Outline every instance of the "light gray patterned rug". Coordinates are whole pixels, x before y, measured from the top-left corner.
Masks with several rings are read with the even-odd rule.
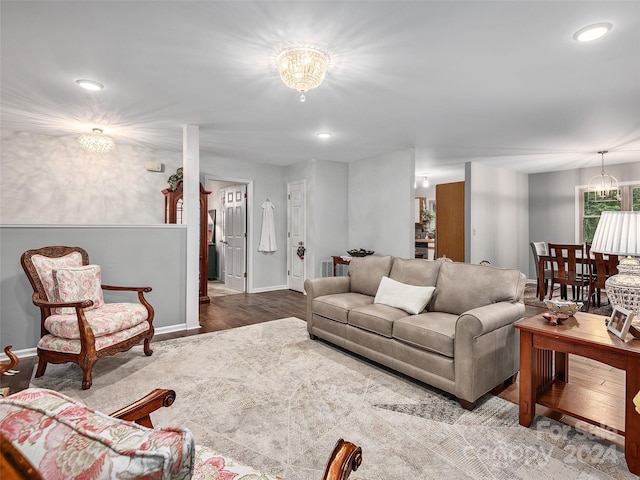
[[[181,425],[193,430],[198,443],[206,445],[241,462],[290,480],[320,479],[327,456],[340,436],[363,447],[363,466],[350,478],[371,480],[420,479],[633,479],[625,464],[623,448],[543,417],[537,417],[530,429],[518,425],[518,406],[489,394],[482,398],[473,413],[462,409],[452,397],[378,367],[327,344],[309,339],[305,322],[293,317],[224,331],[154,343],[154,356],[146,358],[140,348],[96,362],[92,389],[81,391],[81,371],[75,364],[49,365],[45,376],[32,380],[32,386],[56,389],[107,413],[140,397],[157,387],[172,388],[178,393],[175,404],[153,415],[156,426]]]

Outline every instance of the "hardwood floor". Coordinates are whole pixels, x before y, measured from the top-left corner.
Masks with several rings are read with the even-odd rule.
[[[200,308],[200,333],[204,333],[253,324],[289,317],[306,318],[306,295],[289,290],[276,291],[251,294],[246,293],[233,295],[212,297],[210,304],[203,304]]]
[[[306,318],[306,296],[300,293],[287,290],[251,294],[241,294],[213,297],[210,304],[200,305],[200,328],[189,331],[155,335],[155,341],[228,329],[289,317]],[[592,388],[600,389],[624,399],[625,393],[625,376],[624,372],[596,361],[573,355],[569,355],[569,368],[571,382]],[[10,386],[13,391],[27,388],[34,367],[37,362],[37,357],[22,360],[17,368],[21,373],[13,377],[1,377],[0,386]],[[519,384],[517,380],[506,388],[494,390],[494,394],[506,400],[518,404]],[[537,413],[570,425],[576,425],[576,420],[561,414],[552,412],[542,406],[537,406]],[[603,435],[617,444],[624,445],[624,438],[590,426],[590,433]],[[525,310],[525,316],[530,317],[546,311],[547,309],[527,306]]]

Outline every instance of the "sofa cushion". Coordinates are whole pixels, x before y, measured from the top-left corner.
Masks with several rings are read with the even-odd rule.
[[[149,330],[150,326],[148,322],[143,322],[124,330],[111,334],[95,337],[95,347],[96,351],[100,351],[141,334]],[[37,347],[41,349],[66,353],[71,353],[80,354],[82,345],[80,339],[68,339],[48,334],[42,337],[39,341]]]
[[[85,316],[90,326],[95,337],[99,337],[119,332],[147,321],[148,317],[148,312],[144,305],[137,303],[109,303],[92,310],[85,310]],[[80,339],[80,334],[77,316],[74,309],[71,309],[73,314],[57,314],[47,317],[44,323],[47,330],[52,334],[58,337],[69,339]]]
[[[53,270],[57,269],[82,266],[82,257],[81,253],[76,251],[60,257],[49,257],[41,255],[33,255],[31,259],[46,292],[48,302],[55,302],[55,289],[53,275]]]
[[[451,262],[442,262],[439,272],[434,297],[429,306],[429,311],[445,312],[459,315],[471,309],[503,301],[512,302],[522,301],[525,281],[523,274],[519,271],[514,269],[503,269],[495,267]]]
[[[437,281],[438,273],[442,262],[423,259],[408,259],[394,258],[391,270],[389,276],[392,279],[405,284],[421,286],[435,286]]]
[[[196,444],[195,451],[195,459],[194,474],[191,480],[231,480],[235,479],[256,480],[278,480],[278,478],[252,468],[220,454],[210,448]]]
[[[426,286],[417,286],[405,284],[384,276],[381,280],[378,290],[374,299],[374,304],[382,304],[401,309],[410,314],[419,314],[425,309],[436,287]]]
[[[383,276],[388,276],[391,268],[393,257],[389,256],[368,256],[366,257],[357,257],[351,259],[348,269],[348,274],[350,278],[350,291],[366,295],[375,296],[380,282]]]
[[[359,293],[350,293],[333,294],[321,296],[314,299],[312,305],[313,312],[318,315],[346,324],[350,309],[372,304],[374,299],[373,296],[364,295]]]
[[[116,419],[95,411],[72,399],[55,391],[31,388],[0,400],[0,431],[46,479],[88,478],[109,480],[114,478],[179,479],[191,478],[195,444],[193,435],[187,429],[150,429],[131,422]]]
[[[393,322],[400,318],[406,317],[407,313],[403,310],[382,304],[374,304],[356,308],[349,312],[348,319],[348,324],[354,326],[391,338],[392,336]]]
[[[93,300],[93,305],[84,309],[86,311],[98,308],[104,305],[104,300],[101,285],[101,267],[98,265],[86,265],[79,267],[72,267],[56,269],[52,270],[54,282],[54,293],[56,301],[63,302],[78,302],[86,300]],[[73,307],[60,307],[55,309],[56,313],[61,314],[75,314],[77,310]]]
[[[451,314],[439,312],[428,312],[417,315],[408,316],[395,321],[393,327],[393,338],[397,340],[425,350],[432,351],[451,358],[454,358],[454,347],[455,331],[457,316]]]

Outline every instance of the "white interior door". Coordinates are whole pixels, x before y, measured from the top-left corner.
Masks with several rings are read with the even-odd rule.
[[[225,188],[224,221],[224,244],[225,256],[224,260],[225,276],[225,285],[229,288],[242,291],[246,291],[246,185],[237,185]]]
[[[305,260],[298,255],[298,251],[300,247],[306,248],[305,235],[305,186],[304,182],[294,182],[288,184],[287,223],[288,224],[287,247],[288,281],[288,288],[295,291],[304,292],[305,268]]]

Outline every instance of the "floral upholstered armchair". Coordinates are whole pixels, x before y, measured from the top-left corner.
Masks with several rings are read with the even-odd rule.
[[[114,478],[173,480],[277,480],[277,478],[241,464],[204,446],[196,445],[192,433],[184,428],[154,429],[149,414],[163,406],[170,406],[176,398],[173,390],[157,389],[142,399],[107,416],[55,391],[33,388],[15,394],[0,400],[0,478],[67,480],[91,478],[109,480]],[[325,469],[323,480],[346,480],[351,472],[359,467],[361,460],[361,449],[353,444],[339,439]]]
[[[90,265],[87,252],[80,247],[51,246],[27,251],[21,255],[21,263],[34,291],[32,301],[41,310],[41,337],[37,346],[39,361],[35,377],[43,376],[48,363],[60,363],[73,362],[79,364],[83,372],[82,389],[89,389],[92,383],[92,368],[97,359],[128,350],[144,341],[144,353],[148,356],[152,354],[150,342],[154,334],[153,320],[155,312],[143,295],[151,291],[151,287],[126,287],[103,285],[101,281],[101,270],[99,265]],[[137,292],[139,303],[104,303],[103,290]]]

